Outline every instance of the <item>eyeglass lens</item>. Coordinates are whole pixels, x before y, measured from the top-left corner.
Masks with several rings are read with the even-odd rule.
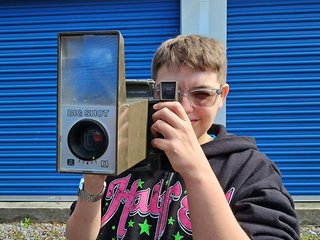
[[[182,96],[186,96],[191,103],[197,106],[212,106],[215,102],[217,98],[217,95],[221,95],[219,94],[221,93],[216,90],[210,89],[197,89],[189,92],[185,92],[179,91],[179,93],[180,101]]]

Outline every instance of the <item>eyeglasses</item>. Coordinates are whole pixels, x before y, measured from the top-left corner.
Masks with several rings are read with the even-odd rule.
[[[181,103],[181,98],[185,96],[189,100],[190,104],[194,106],[207,107],[214,105],[218,96],[222,94],[223,91],[222,88],[218,89],[202,88],[196,88],[198,89],[187,90],[181,91],[183,90],[178,90],[179,100]],[[156,92],[159,93],[160,89],[155,89]]]

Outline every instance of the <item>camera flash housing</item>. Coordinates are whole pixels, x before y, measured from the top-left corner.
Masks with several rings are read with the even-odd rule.
[[[135,165],[146,158],[146,137],[147,131],[146,127],[148,107],[148,99],[126,99],[125,63],[124,58],[124,41],[120,31],[106,31],[58,32],[58,60],[57,65],[58,69],[57,108],[57,171],[69,173],[86,173],[110,175],[116,175]]]

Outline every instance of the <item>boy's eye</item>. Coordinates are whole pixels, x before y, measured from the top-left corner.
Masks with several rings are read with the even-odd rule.
[[[194,98],[199,99],[206,99],[211,98],[214,94],[214,92],[209,90],[195,90],[191,92],[190,91],[190,95]]]

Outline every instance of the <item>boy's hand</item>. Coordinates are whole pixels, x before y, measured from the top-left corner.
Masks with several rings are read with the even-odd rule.
[[[174,170],[178,172],[182,175],[191,173],[201,166],[201,159],[206,159],[188,116],[181,104],[178,102],[161,102],[153,106],[156,111],[153,115],[153,119],[154,123],[151,127],[152,134],[156,137],[152,141],[153,146],[165,152]],[[163,136],[163,138],[156,138],[159,134]]]
[[[100,193],[103,188],[104,183],[106,179],[106,176],[104,175],[95,175],[85,174],[83,175],[84,179],[84,190],[90,194],[92,194],[92,195]]]

